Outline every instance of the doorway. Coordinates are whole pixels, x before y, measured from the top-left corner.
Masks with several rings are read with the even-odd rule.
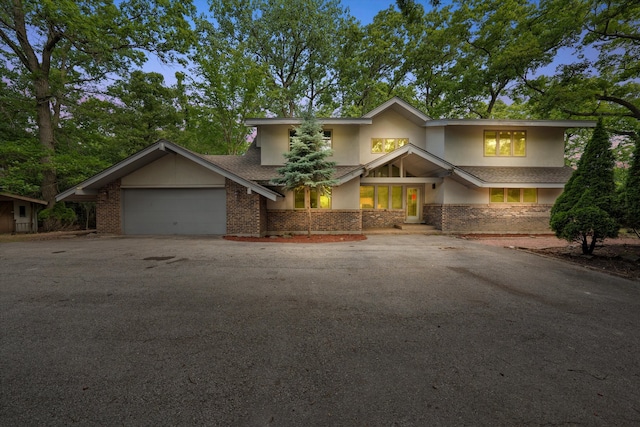
[[[406,192],[406,216],[405,221],[409,223],[417,223],[421,222],[420,213],[421,213],[420,204],[420,189],[416,187],[407,187]]]

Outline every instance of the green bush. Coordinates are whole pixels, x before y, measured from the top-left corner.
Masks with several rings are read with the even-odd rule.
[[[73,209],[66,207],[64,203],[56,203],[53,208],[46,208],[39,212],[38,217],[42,224],[43,231],[53,231],[66,229],[74,225],[76,221],[76,215]]]

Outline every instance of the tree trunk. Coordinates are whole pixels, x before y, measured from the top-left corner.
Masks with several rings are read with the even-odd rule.
[[[34,85],[36,96],[37,120],[39,140],[44,152],[41,162],[43,166],[42,197],[48,203],[47,207],[50,208],[55,204],[55,197],[57,194],[57,175],[55,169],[51,163],[51,157],[55,150],[53,123],[49,97],[49,82],[47,77],[39,77],[34,81]]]

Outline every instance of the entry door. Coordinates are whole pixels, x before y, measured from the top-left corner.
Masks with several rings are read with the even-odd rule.
[[[408,187],[406,193],[406,222],[420,222],[420,192],[419,188],[413,187]]]

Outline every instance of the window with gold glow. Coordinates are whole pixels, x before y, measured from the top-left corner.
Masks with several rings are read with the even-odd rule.
[[[537,203],[537,188],[490,188],[490,203]]]
[[[408,138],[372,138],[371,148],[371,152],[375,154],[386,153],[391,152],[408,144],[409,142]]]
[[[505,157],[521,157],[526,155],[526,131],[520,131],[488,130],[484,132],[484,155],[488,157],[504,156]]]

